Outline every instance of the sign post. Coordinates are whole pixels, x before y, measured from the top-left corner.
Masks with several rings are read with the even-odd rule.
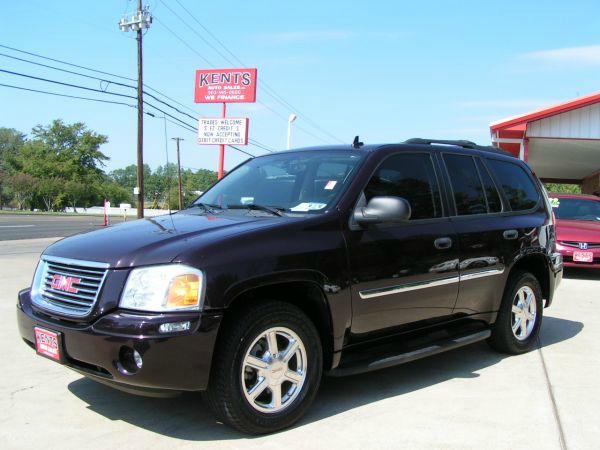
[[[219,156],[218,179],[222,179],[224,172],[225,145],[247,145],[248,119],[233,119],[245,121],[243,132],[244,137],[243,142],[239,139],[242,134],[239,124],[228,124],[226,117],[226,103],[251,103],[256,102],[257,68],[249,69],[220,69],[196,70],[195,97],[195,103],[222,103],[221,123],[218,119],[200,119],[198,130],[198,145],[219,145]],[[215,121],[214,125],[208,124],[209,129],[203,128],[203,120]]]
[[[218,180],[219,180],[223,177],[224,173],[224,163],[225,149],[225,145],[220,143],[219,148],[219,157],[218,176]],[[224,118],[226,117],[226,104],[227,103],[223,102],[222,113],[221,117]]]

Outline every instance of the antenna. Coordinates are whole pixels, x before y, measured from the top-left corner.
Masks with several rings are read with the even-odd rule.
[[[359,141],[359,135],[355,136],[352,146],[354,149],[358,149],[365,145],[364,144],[364,143]]]

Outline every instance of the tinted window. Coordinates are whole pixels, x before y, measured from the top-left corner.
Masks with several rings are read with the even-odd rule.
[[[516,164],[504,161],[496,160],[486,160],[495,175],[497,180],[504,191],[511,207],[513,211],[527,210],[535,207],[539,200],[539,194],[535,187],[533,182],[523,168]]]
[[[430,156],[426,154],[403,154],[393,156],[384,161],[374,174],[365,189],[365,194],[367,201],[376,196],[395,196],[405,198],[411,205],[411,220],[434,218],[442,216],[439,191],[432,162]]]
[[[486,198],[488,205],[488,212],[492,213],[497,212],[501,212],[502,206],[499,194],[488,171],[479,159],[477,159],[477,165],[482,182],[484,187]]]
[[[197,202],[216,205],[226,208],[255,204],[276,207],[287,212],[318,214],[325,212],[333,203],[350,180],[363,156],[360,152],[322,150],[307,152],[284,152],[252,159],[236,169],[200,197]]]
[[[469,156],[455,155],[445,154],[444,158],[452,186],[457,214],[460,215],[481,214],[487,212],[487,206],[482,184],[473,158]]]

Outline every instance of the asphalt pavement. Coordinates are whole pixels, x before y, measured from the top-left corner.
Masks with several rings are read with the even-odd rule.
[[[93,230],[104,225],[104,220],[102,216],[96,216],[84,215],[80,216],[70,215],[22,214],[14,214],[2,213],[0,216],[0,241],[26,239],[32,239],[58,237],[64,237],[79,233]],[[109,220],[110,224],[120,223],[124,220],[122,217],[112,216]],[[127,220],[135,220],[133,216]]]
[[[326,378],[308,414],[293,428],[269,436],[247,437],[215,421],[196,393],[170,399],[143,398],[123,393],[89,380],[54,362],[38,356],[19,337],[15,321],[15,303],[18,290],[29,284],[40,252],[52,239],[0,241],[0,338],[3,362],[0,374],[0,448],[5,449],[46,449],[115,448],[274,449],[508,449],[596,449],[600,440],[600,389],[597,378],[600,368],[600,274],[587,271],[568,271],[552,306],[546,309],[538,349],[524,355],[510,356],[496,353],[481,343],[386,370],[344,378]]]

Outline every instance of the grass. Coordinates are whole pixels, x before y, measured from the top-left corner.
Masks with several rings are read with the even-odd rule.
[[[64,212],[33,211],[23,210],[0,210],[0,215],[38,215],[61,216],[73,216],[77,217],[86,216],[92,216],[103,217],[103,214],[84,214],[69,212],[70,213]]]

